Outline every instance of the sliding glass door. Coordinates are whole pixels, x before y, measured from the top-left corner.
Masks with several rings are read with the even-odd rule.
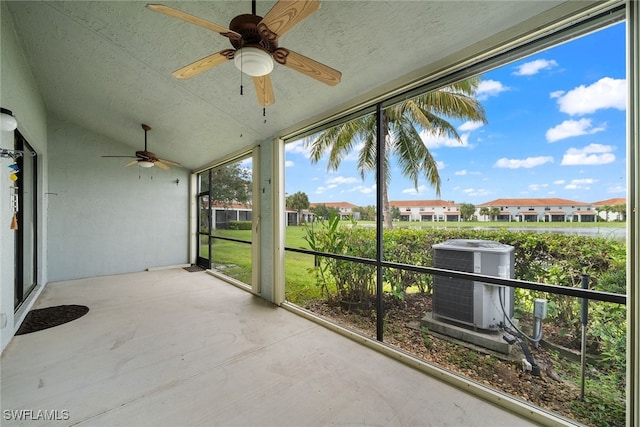
[[[210,193],[211,170],[207,170],[199,174],[197,179],[198,183],[197,206],[198,206],[198,222],[197,255],[196,264],[201,267],[208,269],[212,266],[210,257],[211,249],[211,243],[210,234],[212,218],[211,214]]]
[[[15,159],[19,171],[15,174],[17,178],[14,184],[17,198],[17,206],[16,219],[17,227],[15,237],[16,258],[15,263],[15,292],[14,305],[16,309],[22,304],[37,284],[37,191],[37,160],[36,153],[20,133],[16,131],[15,149],[25,154]]]

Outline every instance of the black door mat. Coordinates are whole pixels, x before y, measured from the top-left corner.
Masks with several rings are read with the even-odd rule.
[[[184,267],[184,271],[185,270],[189,272],[196,272],[205,271],[205,269],[197,265],[192,265],[188,267]]]
[[[62,305],[45,308],[30,310],[15,335],[21,335],[39,331],[64,324],[77,319],[85,315],[89,311],[88,307],[80,305]]]

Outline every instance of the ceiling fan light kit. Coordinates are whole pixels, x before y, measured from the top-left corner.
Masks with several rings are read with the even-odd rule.
[[[198,60],[173,72],[173,76],[179,79],[188,79],[232,59],[237,68],[242,72],[253,77],[258,103],[264,107],[275,102],[272,85],[269,76],[274,67],[274,62],[315,79],[330,86],[334,86],[340,82],[342,76],[339,71],[291,50],[279,47],[278,39],[320,8],[320,0],[279,0],[264,17],[256,15],[256,0],[252,0],[252,14],[242,14],[233,18],[227,28],[162,4],[146,4],[147,9],[196,25],[217,33],[229,40],[233,49],[225,49]]]
[[[271,73],[274,67],[273,58],[269,53],[260,48],[248,46],[237,50],[234,55],[234,64],[241,72],[254,77],[259,77]]]
[[[13,131],[17,129],[17,121],[13,115],[12,111],[4,108],[0,108],[1,109],[0,116],[0,127],[2,131]]]

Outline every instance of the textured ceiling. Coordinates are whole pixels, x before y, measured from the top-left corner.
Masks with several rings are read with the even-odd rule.
[[[70,121],[137,149],[142,149],[143,134],[139,124],[148,123],[153,129],[149,136],[149,148],[161,157],[178,161],[191,170],[241,148],[260,142],[311,119],[333,111],[397,83],[423,69],[500,33],[504,40],[570,9],[564,1],[323,1],[320,9],[279,39],[278,44],[342,71],[342,83],[331,87],[277,64],[271,75],[276,103],[266,108],[266,118],[257,102],[251,78],[242,77],[232,63],[226,63],[187,80],[176,80],[170,75],[173,71],[196,60],[230,46],[228,39],[208,30],[146,9],[143,1],[18,1],[7,3],[19,38],[50,114],[60,119]],[[251,12],[251,1],[190,1],[161,3],[224,26],[236,15]],[[275,1],[257,1],[257,14],[264,16]],[[584,7],[585,2],[573,2],[575,8]],[[244,95],[240,95],[241,81],[244,86]]]

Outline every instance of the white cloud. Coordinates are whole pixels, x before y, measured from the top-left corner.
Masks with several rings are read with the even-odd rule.
[[[309,143],[313,141],[305,137],[305,139],[295,141],[295,142],[285,144],[285,152],[290,153],[295,153],[304,155],[305,159],[310,157],[310,152]]]
[[[584,178],[580,179],[573,179],[571,182],[571,184],[581,185],[588,184],[592,184],[598,181],[597,179],[589,178]]]
[[[607,191],[609,193],[626,193],[626,187],[622,185],[615,185],[613,186],[608,188]]]
[[[546,138],[548,142],[554,142],[563,139],[576,136],[588,134],[593,134],[605,130],[607,125],[604,123],[597,127],[592,127],[591,119],[583,118],[579,120],[565,120],[560,124],[546,131]]]
[[[530,168],[553,162],[553,157],[549,156],[540,156],[536,157],[529,157],[525,159],[512,159],[502,158],[497,161],[494,165],[494,167],[515,169],[522,168]]]
[[[517,70],[513,72],[514,75],[521,76],[527,76],[537,74],[539,71],[547,69],[547,70],[557,66],[559,64],[554,60],[539,59],[522,64]]]
[[[564,187],[565,189],[572,190],[576,190],[580,189],[583,190],[587,190],[591,189],[591,185],[599,181],[596,179],[589,178],[585,178],[583,179],[575,179],[571,180],[571,182]]]
[[[478,129],[483,126],[484,126],[484,123],[480,122],[471,121],[467,121],[458,127],[458,131],[459,130],[463,132],[469,132]]]
[[[469,196],[486,196],[490,194],[491,194],[488,190],[481,188],[475,189],[477,188],[468,188],[463,190],[464,193]]]
[[[550,98],[559,98],[566,93],[566,92],[562,90],[558,90],[550,93]]]
[[[355,183],[360,181],[361,180],[355,177],[347,177],[337,176],[327,179],[325,182],[328,184],[332,184],[336,185],[343,184],[350,184]]]
[[[348,192],[358,192],[364,194],[369,194],[375,192],[376,188],[375,184],[369,187],[360,185],[348,190]]]
[[[530,191],[539,191],[543,189],[544,188],[548,187],[548,184],[530,184],[528,187]]]
[[[613,151],[614,147],[609,145],[597,144],[593,143],[581,149],[573,148],[568,149],[564,155],[562,160],[561,165],[599,165],[615,162],[615,155],[610,152]]]
[[[469,133],[464,133],[460,135],[460,141],[452,138],[437,136],[431,134],[424,131],[420,133],[420,135],[423,142],[427,148],[432,149],[442,147],[473,147],[468,143]]]
[[[324,186],[317,187],[315,194],[322,194],[326,191],[331,190],[337,187],[337,185],[333,184],[332,185]]]
[[[417,191],[415,187],[409,188],[402,190],[402,193],[415,195],[422,194],[428,190],[427,186],[425,185],[421,185],[417,187]]]
[[[296,166],[294,162],[290,160],[286,160],[285,163],[285,168],[290,167]]]
[[[445,165],[444,161],[436,161],[436,166],[439,171],[445,169],[446,165]]]
[[[455,171],[455,173],[454,174],[458,176],[463,176],[468,174],[467,170],[458,170],[460,171]]]
[[[478,86],[476,93],[476,98],[479,100],[485,100],[492,96],[497,96],[500,92],[506,91],[510,89],[509,87],[505,86],[500,82],[495,80],[481,80]]]
[[[567,181],[560,179],[562,180],[559,180],[553,181],[553,184],[560,185],[564,184]]]
[[[593,113],[601,109],[614,108],[620,110],[626,110],[626,95],[627,87],[625,79],[614,79],[609,77],[605,77],[588,86],[581,85],[565,93],[558,94],[558,92],[551,93],[552,97],[556,96],[560,111],[572,115],[581,115]]]

